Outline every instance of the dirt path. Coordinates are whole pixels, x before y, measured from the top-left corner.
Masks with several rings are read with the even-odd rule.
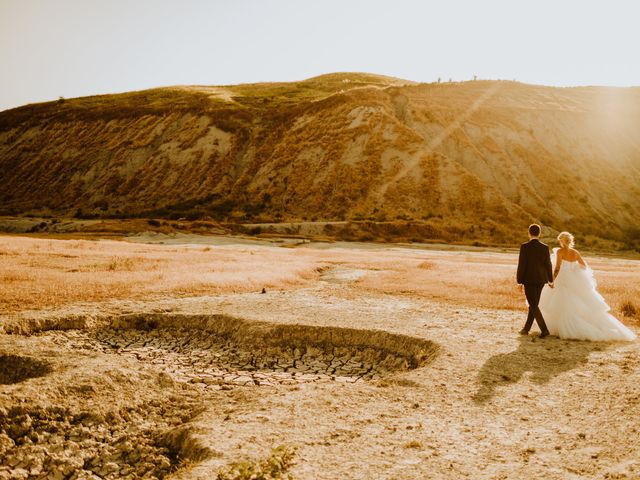
[[[341,266],[325,271],[314,287],[288,291],[132,302],[119,301],[66,308],[58,312],[23,314],[24,318],[49,316],[59,326],[72,317],[81,330],[47,331],[28,337],[1,335],[0,354],[11,350],[53,362],[54,374],[0,386],[2,408],[30,395],[44,403],[60,401],[60,388],[72,397],[93,396],[79,393],[72,373],[80,361],[65,366],[64,356],[91,361],[97,380],[118,369],[128,382],[140,377],[137,389],[114,387],[125,404],[139,396],[156,402],[164,389],[157,386],[166,375],[168,393],[198,406],[197,414],[170,424],[151,411],[148,432],[188,431],[173,447],[149,440],[144,444],[167,459],[167,470],[136,473],[134,462],[112,473],[101,463],[102,478],[136,478],[143,475],[163,477],[178,454],[193,460],[189,468],[176,471],[172,478],[208,478],[237,460],[266,458],[278,444],[296,448],[291,474],[298,479],[371,478],[472,478],[476,479],[523,478],[640,478],[640,445],[637,441],[640,425],[640,343],[599,343],[517,336],[524,312],[457,307],[403,295],[362,293],[357,286],[365,271]],[[284,361],[258,367],[230,342],[221,342],[218,336],[151,325],[141,329],[101,328],[99,319],[134,313],[152,316],[220,316],[276,325],[302,324],[308,328],[357,328],[369,346],[389,341],[375,336],[380,331],[436,343],[438,352],[417,368],[378,369],[384,358],[351,349],[335,362],[336,355],[316,352],[294,369],[295,350]],[[0,478],[22,478],[8,474],[18,468],[4,460]],[[95,401],[74,401],[89,410],[106,399],[94,392]],[[136,411],[143,423],[145,410],[141,405]],[[47,386],[47,390],[37,394],[34,385]],[[262,334],[257,329],[254,340],[258,346]],[[18,467],[30,473],[31,464]],[[138,438],[154,438],[150,432]],[[110,463],[120,466],[117,456]]]

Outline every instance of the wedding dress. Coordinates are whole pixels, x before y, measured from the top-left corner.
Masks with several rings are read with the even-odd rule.
[[[584,268],[576,261],[563,260],[553,288],[545,287],[542,292],[539,306],[551,334],[564,339],[576,339],[596,341],[623,340],[635,340],[636,334],[609,313],[610,308],[596,289],[596,282],[593,276],[593,272],[588,265]],[[555,269],[557,248],[553,250],[552,263]]]

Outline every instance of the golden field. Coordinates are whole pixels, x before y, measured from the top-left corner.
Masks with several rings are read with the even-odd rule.
[[[293,249],[261,247],[259,242],[240,247],[219,246],[215,244],[165,245],[126,242],[111,240],[68,240],[35,238],[23,236],[0,236],[0,259],[2,263],[0,299],[0,313],[7,313],[60,307],[78,302],[98,302],[109,300],[172,296],[182,297],[259,291],[263,289],[289,290],[312,285],[324,269],[337,265],[366,272],[350,289],[350,296],[362,292],[417,297],[459,306],[514,310],[521,310],[524,305],[515,285],[516,254],[485,251],[428,250],[385,247],[371,243],[370,250],[356,247],[325,250],[309,247]],[[627,321],[634,321],[633,308],[640,315],[640,287],[637,261],[612,258],[586,256],[587,260],[596,273],[599,289],[619,319],[632,312]]]
[[[313,278],[316,265],[313,261],[292,261],[287,251],[273,252],[267,259],[252,249],[221,249],[209,246],[179,246],[169,247],[128,243],[109,240],[50,240],[3,236],[0,241],[0,257],[4,265],[0,278],[2,282],[1,311],[6,313],[24,310],[58,307],[79,302],[98,302],[110,299],[136,299],[164,295],[181,296],[252,291],[263,288],[289,288],[300,285]]]

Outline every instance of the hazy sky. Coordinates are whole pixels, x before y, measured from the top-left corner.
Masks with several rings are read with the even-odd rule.
[[[438,78],[460,80],[473,78],[514,79],[529,83],[563,86],[580,85],[640,85],[640,0],[387,0],[175,0],[0,0],[0,110],[33,102],[178,84],[220,85],[244,82],[296,80],[334,71],[361,71],[384,74],[419,81],[433,81]]]

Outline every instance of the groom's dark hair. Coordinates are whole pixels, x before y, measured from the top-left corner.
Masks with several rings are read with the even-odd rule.
[[[530,235],[533,236],[539,236],[541,232],[541,228],[540,225],[536,224],[531,224],[528,230]]]

